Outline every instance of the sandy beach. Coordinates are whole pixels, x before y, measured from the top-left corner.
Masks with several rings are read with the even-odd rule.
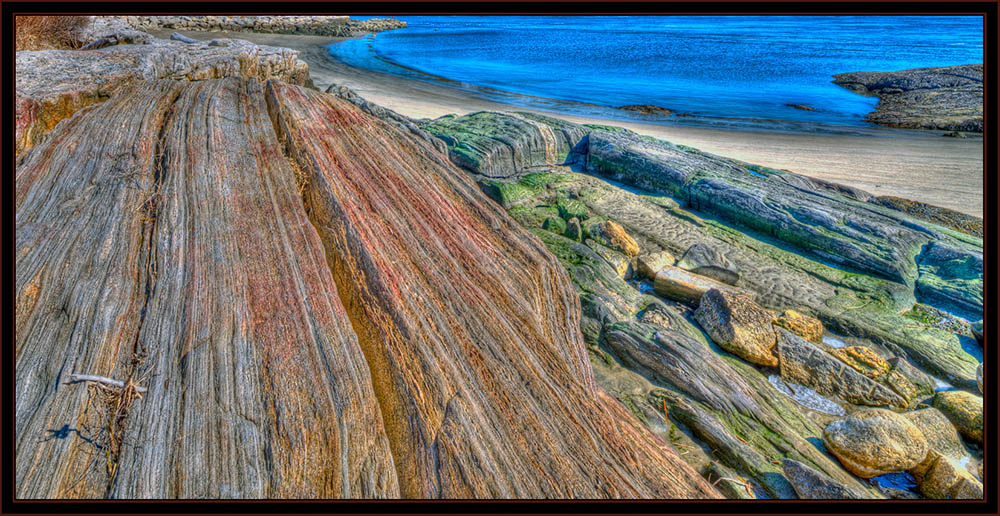
[[[940,132],[917,133],[912,131],[875,130],[864,136],[709,129],[628,121],[610,121],[564,113],[553,113],[517,107],[492,101],[466,90],[359,69],[337,62],[329,54],[325,46],[336,40],[328,37],[245,33],[214,33],[181,31],[186,35],[201,40],[219,37],[245,39],[256,43],[290,48],[300,51],[300,57],[309,64],[311,78],[321,91],[334,84],[347,86],[368,100],[413,118],[435,118],[449,113],[462,114],[483,110],[500,111],[534,111],[576,122],[617,125],[645,134],[724,156],[833,181],[863,189],[877,195],[893,195],[948,208],[979,217],[983,217],[983,139],[979,137],[963,139],[941,137]],[[169,37],[170,31],[157,31],[159,37]]]

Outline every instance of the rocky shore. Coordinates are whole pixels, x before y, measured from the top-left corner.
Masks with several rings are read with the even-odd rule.
[[[410,119],[338,85],[316,91],[297,52],[238,40],[167,41],[121,26],[94,36],[92,50],[17,53],[16,279],[16,496],[23,498],[675,498],[788,499],[983,498],[983,240],[972,221],[838,184],[716,155],[608,125],[583,125],[530,112],[488,112]]]
[[[969,310],[969,317],[982,318],[982,239],[954,228],[856,189],[709,154],[609,126],[580,126],[528,113],[479,113],[424,122],[428,131],[447,142],[451,159],[478,178],[478,183],[520,223],[533,231],[565,266],[581,298],[583,333],[599,383],[709,479],[722,480],[720,491],[730,498],[910,498],[980,498],[983,492],[978,434],[959,435],[967,421],[979,429],[979,358],[968,353],[969,343],[981,350],[982,338],[963,320],[926,304]],[[912,491],[893,488],[882,476],[903,475],[912,482]],[[939,408],[952,397],[970,412],[969,419]]]
[[[983,64],[971,64],[947,67],[913,69],[891,72],[855,72],[835,75],[834,83],[863,95],[873,95],[880,98],[875,111],[866,116],[866,120],[876,124],[892,127],[952,131],[983,132]]]

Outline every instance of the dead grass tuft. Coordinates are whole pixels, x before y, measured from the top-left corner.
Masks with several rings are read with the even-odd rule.
[[[90,25],[92,19],[88,16],[17,16],[15,20],[15,40],[16,50],[77,49],[85,43],[81,40],[82,31]]]

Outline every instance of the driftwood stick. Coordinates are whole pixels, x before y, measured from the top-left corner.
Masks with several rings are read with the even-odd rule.
[[[78,374],[70,374],[70,379],[74,381],[89,381],[96,382],[121,388],[125,388],[124,382],[101,376]],[[137,392],[143,393],[147,391],[145,387],[133,386]]]

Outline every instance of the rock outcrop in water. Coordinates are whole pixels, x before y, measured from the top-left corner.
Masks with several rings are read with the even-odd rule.
[[[835,75],[834,83],[864,95],[874,95],[880,98],[875,111],[865,117],[869,122],[892,127],[977,132],[983,132],[983,64],[978,64],[932,68],[921,68],[890,72],[854,72]]]
[[[719,496],[710,484],[596,385],[583,344],[578,298],[565,271],[539,240],[518,225],[427,141],[340,98],[279,81],[239,77],[197,80],[136,80],[102,103],[73,113],[22,156],[16,171],[16,496],[23,498],[698,498]],[[74,381],[74,373],[106,377],[105,383]],[[68,90],[82,87],[64,78]]]

